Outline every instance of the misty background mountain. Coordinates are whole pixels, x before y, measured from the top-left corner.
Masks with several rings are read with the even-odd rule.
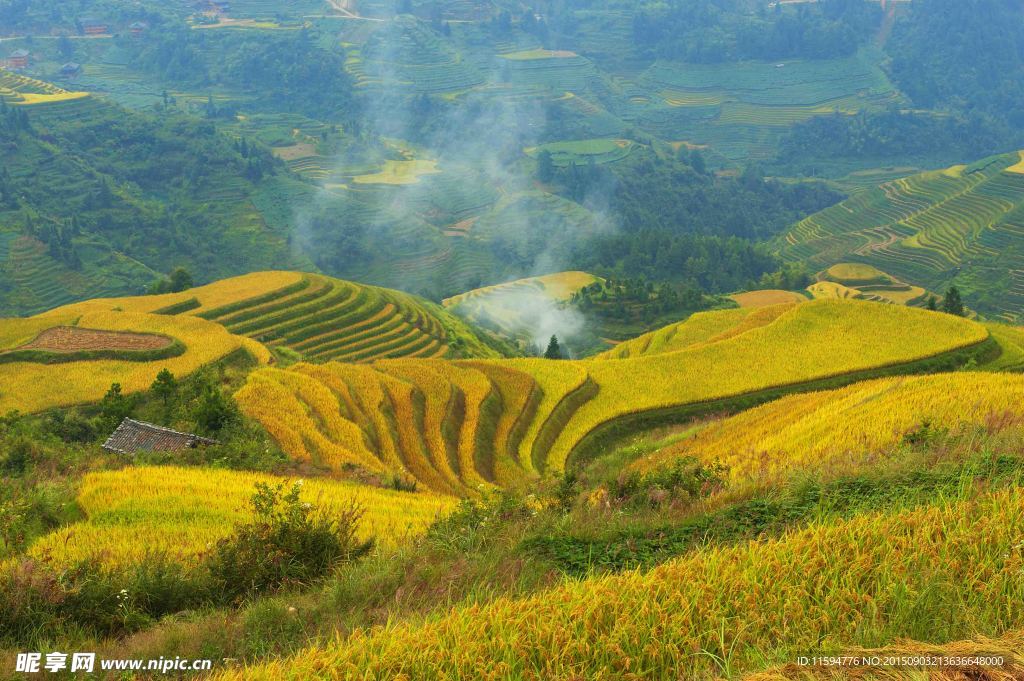
[[[743,0],[677,0],[655,3],[608,0],[550,0],[531,4],[478,0],[363,0],[347,3],[298,0],[283,7],[253,0],[230,3],[0,0],[0,53],[22,48],[33,54],[25,73],[92,96],[75,116],[23,114],[6,105],[0,117],[4,162],[0,185],[0,314],[24,314],[88,295],[135,293],[176,266],[186,266],[198,283],[253,269],[296,267],[411,291],[438,300],[479,286],[573,268],[713,295],[779,281],[782,264],[770,241],[802,217],[835,203],[858,188],[856,173],[881,167],[935,167],[1016,147],[1024,124],[1015,107],[1022,74],[1020,7],[1004,0],[885,2],[854,0],[784,3]],[[106,36],[87,40],[85,20],[105,25]],[[36,271],[60,272],[46,288],[35,282]],[[768,113],[784,103],[787,119],[769,120]],[[983,34],[997,42],[976,50]]]

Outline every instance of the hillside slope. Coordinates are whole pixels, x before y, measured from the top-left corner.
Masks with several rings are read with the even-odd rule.
[[[632,463],[633,470],[652,471],[689,456],[726,465],[734,482],[765,484],[792,476],[794,470],[821,472],[856,467],[902,443],[923,442],[943,436],[949,431],[983,429],[992,432],[1020,421],[1019,408],[1024,401],[1024,377],[1012,374],[961,372],[935,375],[876,379],[837,389],[788,396],[708,425],[686,439]]]
[[[907,283],[942,292],[951,284],[958,286],[970,307],[1013,320],[1024,316],[1024,248],[1020,245],[1024,228],[1024,175],[1020,171],[1021,155],[1017,152],[988,158],[972,164],[918,174],[888,182],[802,220],[786,234],[779,249],[784,258],[803,261],[816,271],[843,262],[869,264]]]
[[[256,371],[236,397],[245,413],[261,421],[291,456],[341,469],[348,465],[392,470],[445,493],[465,494],[483,482],[511,486],[545,471],[557,471],[621,435],[667,421],[680,421],[698,414],[750,406],[787,392],[843,384],[875,376],[958,367],[971,356],[999,351],[985,326],[959,318],[910,308],[855,301],[816,301],[794,306],[760,309],[755,314],[774,313],[761,324],[674,351],[629,359],[580,361],[502,360],[449,362],[413,360],[377,363],[369,367],[335,363]],[[705,314],[727,316],[723,329],[736,326],[737,310]],[[898,338],[913,340],[878,342]]]
[[[119,382],[126,393],[145,389],[164,366],[180,377],[242,348],[265,364],[273,360],[267,348],[281,348],[314,363],[326,361],[365,362],[394,357],[500,357],[498,352],[483,342],[471,328],[436,304],[402,292],[343,281],[321,275],[282,271],[251,273],[174,294],[117,298],[98,298],[63,306],[29,318],[0,319],[0,376],[4,386],[23,385],[31,388],[22,390],[0,389],[0,414],[14,408],[24,412],[99,400],[112,383]],[[90,352],[69,353],[69,348],[55,348],[60,354],[29,355],[25,353],[44,332],[72,326],[77,334],[106,330],[127,334],[157,334],[175,345],[145,354],[117,352],[109,337],[82,347]],[[72,385],[59,390],[54,387],[71,374]]]
[[[726,676],[792,661],[809,649],[824,654],[842,646],[887,643],[939,628],[946,640],[1019,626],[1020,570],[1022,559],[1019,537],[1024,528],[1024,495],[1017,489],[888,513],[865,513],[848,520],[824,520],[774,539],[697,550],[647,572],[636,571],[571,581],[525,599],[499,598],[482,604],[462,605],[431,619],[395,623],[383,628],[361,629],[307,649],[292,658],[223,673],[217,679],[358,678],[465,678],[469,670],[480,679],[555,679],[648,677],[672,669],[686,678],[714,678],[727,669]],[[940,627],[928,617],[943,619]]]
[[[312,267],[307,259],[295,255],[273,211],[261,211],[256,205],[268,205],[264,195],[297,184],[293,178],[263,178],[280,171],[269,154],[254,147],[242,149],[207,122],[167,112],[160,114],[132,112],[84,92],[72,92],[0,69],[0,145],[5,148],[3,176],[0,180],[0,315],[29,315],[66,303],[94,297],[140,293],[152,281],[176,266],[185,266],[202,281],[267,267]]]

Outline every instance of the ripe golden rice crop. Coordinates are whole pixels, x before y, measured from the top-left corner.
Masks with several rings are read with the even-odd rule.
[[[924,426],[954,430],[969,425],[1000,427],[1008,422],[1024,420],[1024,375],[967,372],[961,373],[879,379],[841,388],[786,397],[725,419],[700,430],[695,436],[635,462],[632,467],[645,471],[664,466],[679,457],[691,455],[728,465],[734,481],[757,482],[786,478],[793,470],[842,471],[869,462],[898,445],[906,435]]]
[[[742,307],[762,307],[781,304],[797,302],[804,302],[807,298],[796,292],[784,290],[771,289],[769,290],[756,290],[732,295],[729,297]]]
[[[680,350],[701,343],[707,342],[735,327],[751,316],[754,310],[750,308],[734,309],[697,313],[683,321],[657,330],[619,344],[614,348],[596,356],[595,359],[619,359]]]
[[[727,662],[730,675],[785,662],[805,654],[823,654],[865,644],[883,645],[925,630],[937,639],[951,640],[983,631],[997,632],[1024,624],[1024,546],[1024,491],[1016,488],[1002,493],[889,514],[862,514],[850,520],[819,522],[774,540],[703,549],[650,570],[574,581],[525,599],[500,598],[483,604],[460,607],[438,617],[355,632],[285,660],[225,673],[219,679],[434,679],[445,678],[504,679],[595,679],[663,677],[702,678],[721,675]]]
[[[65,326],[70,325],[78,318],[75,313],[46,317],[18,318],[0,318],[0,351],[8,350],[22,345],[29,342],[45,330],[57,326]]]
[[[179,356],[148,362],[120,360],[92,360],[50,365],[38,363],[20,362],[0,365],[0,414],[14,409],[27,413],[55,407],[100,400],[113,383],[120,383],[124,391],[133,392],[148,388],[160,370],[166,368],[178,376],[184,376],[243,347],[256,354],[261,361],[266,361],[269,356],[260,344],[232,335],[220,325],[197,318],[156,315],[129,312],[87,310],[78,316],[77,326],[94,329],[162,334],[180,340],[187,350]],[[60,314],[49,313],[39,318],[49,320],[54,327],[65,321],[72,310]]]
[[[182,303],[195,297],[201,306],[186,312],[192,315],[214,308],[270,293],[297,284],[304,275],[294,271],[267,271],[251,273],[218,281],[182,292],[157,295],[114,298],[100,298],[71,304],[48,312],[40,316],[67,313],[118,309],[134,312],[151,312]]]
[[[327,454],[333,446],[351,450],[359,431],[368,451],[383,469],[411,475],[435,491],[460,494],[478,488],[481,479],[509,486],[538,472],[562,470],[571,451],[595,428],[626,415],[736,397],[767,388],[794,385],[856,371],[906,363],[983,341],[989,336],[985,327],[965,319],[908,308],[849,301],[819,301],[800,304],[710,313],[675,327],[671,338],[657,339],[662,351],[614,361],[487,360],[448,363],[435,360],[407,360],[364,366],[328,364],[321,370],[342,381],[331,388],[339,397],[328,400],[333,414],[328,419],[314,403],[319,399],[284,388],[276,370],[257,372],[237,397],[245,413],[264,422],[286,450],[298,459],[313,458],[337,467],[341,461],[358,461]],[[311,372],[301,365],[287,371]]]
[[[78,502],[88,519],[62,528],[42,538],[28,549],[29,556],[50,561],[54,566],[67,566],[85,558],[96,558],[111,566],[122,566],[141,560],[149,553],[164,553],[187,564],[196,561],[210,545],[231,532],[233,525],[250,517],[248,502],[258,481],[273,484],[286,479],[264,474],[200,468],[160,467],[132,467],[123,470],[88,474],[81,485]],[[364,539],[373,536],[384,545],[392,545],[408,535],[423,531],[434,519],[453,508],[454,499],[425,493],[399,492],[339,481],[314,479],[303,481],[302,497],[330,511],[354,502],[365,510],[359,533]]]
[[[724,340],[676,352],[615,361],[593,361],[586,364],[591,377],[600,387],[599,397],[583,405],[562,432],[548,457],[563,462],[570,451],[593,429],[617,417],[657,409],[734,396],[772,387],[799,383],[874,368],[906,363],[984,341],[989,336],[984,326],[960,318],[910,308],[855,301],[813,301],[790,308],[771,323]],[[767,312],[774,308],[761,308],[752,314]]]

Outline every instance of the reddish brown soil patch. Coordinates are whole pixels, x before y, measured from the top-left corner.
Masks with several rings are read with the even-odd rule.
[[[123,351],[134,351],[155,350],[167,347],[173,343],[172,339],[163,336],[60,326],[47,329],[29,343],[19,347],[18,350],[31,349],[68,353],[75,352],[104,350]]]

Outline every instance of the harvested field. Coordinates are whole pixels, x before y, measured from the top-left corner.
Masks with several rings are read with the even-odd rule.
[[[808,299],[799,293],[791,291],[770,289],[772,290],[763,290],[751,291],[732,295],[729,297],[741,306],[739,307],[763,307],[787,303],[798,302],[803,302]]]
[[[292,161],[312,157],[317,155],[316,145],[309,143],[298,143],[293,145],[273,148],[272,152],[276,157],[286,161]]]
[[[110,331],[67,326],[61,326],[46,329],[30,342],[17,348],[25,350],[29,349],[63,353],[104,350],[117,351],[132,351],[155,350],[166,348],[174,342],[171,338],[159,335]]]

